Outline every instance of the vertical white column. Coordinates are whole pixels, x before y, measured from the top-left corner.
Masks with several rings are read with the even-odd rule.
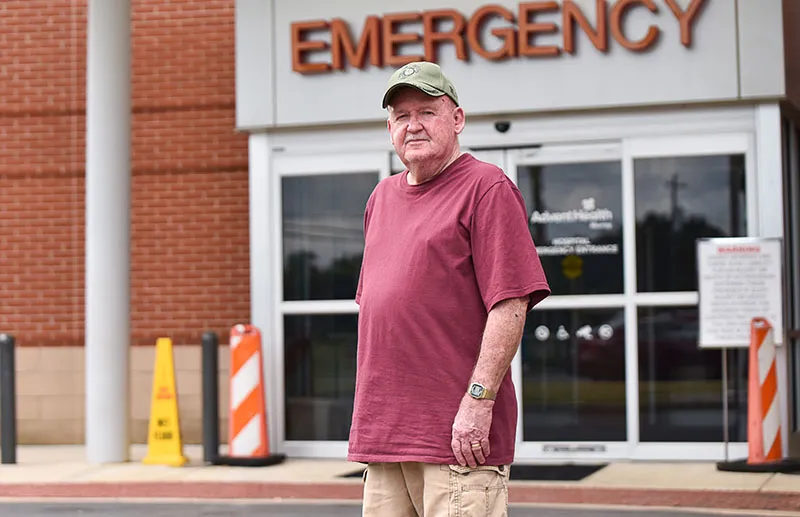
[[[85,317],[86,393],[86,446],[87,462],[94,464],[128,461],[129,455],[128,409],[129,405],[130,271],[131,97],[131,29],[130,0],[89,0],[87,36],[86,151],[86,313]]]
[[[284,432],[284,402],[285,382],[283,372],[283,342],[278,331],[277,301],[282,290],[282,276],[276,236],[280,234],[276,209],[280,197],[278,181],[274,177],[276,171],[271,171],[271,152],[268,134],[254,133],[249,136],[250,267],[251,271],[250,283],[251,317],[252,323],[260,329],[262,336],[265,399],[267,407],[268,438],[271,452],[283,452]]]
[[[756,150],[757,164],[756,174],[759,223],[758,229],[760,237],[784,237],[783,167],[782,142],[782,129],[780,109],[777,103],[757,105],[756,110]],[[788,376],[785,331],[783,336],[775,336],[776,341],[780,340],[784,345],[776,349],[776,362],[778,389],[781,417],[781,435],[784,453],[788,451],[790,422],[789,417],[789,383]],[[784,292],[784,303],[789,292]]]

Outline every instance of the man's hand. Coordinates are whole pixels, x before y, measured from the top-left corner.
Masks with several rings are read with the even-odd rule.
[[[466,394],[461,403],[453,424],[451,446],[458,463],[462,466],[468,465],[473,468],[485,462],[490,453],[489,432],[491,426],[494,401],[486,399],[477,400]]]

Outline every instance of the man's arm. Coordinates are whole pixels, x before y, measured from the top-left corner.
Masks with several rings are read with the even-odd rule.
[[[470,382],[477,382],[496,393],[515,355],[523,333],[529,297],[507,299],[497,303],[489,312],[479,355]],[[465,393],[454,422],[451,446],[459,464],[474,467],[485,462],[485,457],[490,454],[489,431],[491,424],[494,401],[486,399],[476,400]],[[479,443],[481,447],[473,447],[473,443]]]
[[[496,393],[511,363],[520,343],[526,318],[529,296],[509,299],[497,303],[488,314],[487,322],[482,341],[480,353],[470,382],[477,382]]]

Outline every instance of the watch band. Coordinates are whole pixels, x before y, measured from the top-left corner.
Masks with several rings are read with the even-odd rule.
[[[485,388],[482,398],[484,399],[495,400],[496,396],[495,392],[487,388]]]

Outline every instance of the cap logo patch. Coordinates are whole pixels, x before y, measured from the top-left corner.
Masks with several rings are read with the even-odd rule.
[[[402,70],[401,75],[404,77],[408,77],[418,72],[419,68],[413,65],[408,65]]]

